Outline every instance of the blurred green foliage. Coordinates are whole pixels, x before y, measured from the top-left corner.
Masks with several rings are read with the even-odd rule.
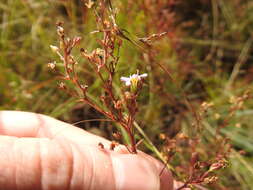
[[[161,0],[157,1],[145,0],[138,1],[126,0],[112,2],[118,10],[117,22],[120,27],[128,31],[133,38],[147,36],[164,31],[168,32],[168,36],[153,43],[155,53],[147,55],[141,49],[124,40],[116,77],[132,75],[138,68],[141,72],[147,72],[149,76],[140,99],[139,116],[137,120],[154,144],[161,148],[162,142],[158,139],[159,133],[164,133],[171,138],[182,132],[193,138],[197,133],[201,133],[201,142],[197,148],[203,157],[213,156],[220,148],[216,140],[221,136],[231,138],[232,149],[230,161],[230,167],[219,174],[221,180],[218,184],[211,185],[209,189],[224,189],[245,190],[252,189],[253,183],[253,126],[253,103],[252,98],[247,99],[241,108],[237,110],[222,129],[219,137],[215,137],[216,128],[231,112],[230,97],[240,97],[247,91],[252,92],[253,69],[252,60],[253,2],[249,0],[193,0],[183,1],[177,0],[171,1]],[[78,35],[84,37],[80,46],[90,50],[98,46],[96,40],[100,34],[90,34],[96,27],[92,11],[86,8],[81,0],[59,0],[55,1],[43,0],[5,0],[0,2],[0,109],[31,111],[50,115],[72,123],[87,119],[98,119],[103,117],[86,105],[80,104],[57,88],[58,77],[48,69],[47,63],[58,59],[50,50],[49,45],[58,43],[55,25],[56,21],[63,21],[65,28],[70,36]],[[100,82],[91,71],[86,61],[81,59],[77,50],[76,55],[81,63],[78,67],[81,79],[88,82],[93,100],[99,102],[98,89]],[[185,92],[195,111],[199,113],[199,108],[202,102],[211,102],[215,105],[207,111],[201,120],[201,132],[191,127],[196,118],[185,102],[182,90]],[[79,123],[79,126],[107,137],[111,137],[112,128],[109,123],[96,121]],[[187,154],[183,155],[178,152],[172,162],[175,166],[181,166],[189,162]],[[170,72],[175,81],[171,81],[169,76],[159,67],[157,63],[164,65]],[[114,86],[121,88],[119,79]],[[240,155],[243,150],[246,154]]]

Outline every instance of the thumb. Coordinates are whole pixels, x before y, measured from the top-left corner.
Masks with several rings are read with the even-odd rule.
[[[158,161],[141,152],[136,155],[127,153],[114,152],[107,150],[102,150],[95,146],[86,145],[80,146],[75,146],[65,143],[43,138],[38,139],[34,138],[21,138],[4,136],[0,136],[0,150],[1,154],[0,161],[0,189],[10,190],[49,189],[59,190],[84,189],[94,190],[98,189],[111,190],[172,190],[173,184],[171,174],[166,171],[160,178],[159,176],[162,166]]]
[[[130,154],[120,154],[112,156],[112,161],[115,179],[116,189],[119,190],[133,190],[137,189],[150,190],[173,190],[173,182],[172,177],[170,172],[164,171],[160,177],[159,175],[163,166],[160,162],[141,152],[136,155]]]

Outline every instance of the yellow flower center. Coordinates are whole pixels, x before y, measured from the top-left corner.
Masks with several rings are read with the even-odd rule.
[[[135,87],[137,86],[138,82],[139,81],[137,77],[135,77],[131,78],[130,82],[131,80],[131,85]]]

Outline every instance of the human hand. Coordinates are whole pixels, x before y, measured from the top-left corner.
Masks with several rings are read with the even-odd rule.
[[[110,141],[92,134],[66,123],[59,121],[47,116],[33,113],[10,111],[0,111],[0,190],[79,190],[160,190],[173,190],[173,180],[170,172],[164,171],[159,178],[159,174],[163,167],[162,164],[150,156],[140,151],[136,155],[128,153],[124,146],[116,147],[114,151],[109,150],[110,145]],[[100,142],[106,148],[102,149],[98,146]]]

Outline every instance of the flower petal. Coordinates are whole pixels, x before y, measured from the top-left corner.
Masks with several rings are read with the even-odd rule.
[[[146,73],[139,75],[141,78],[144,78],[148,76],[148,74]]]
[[[126,77],[121,77],[120,80],[126,82],[130,80],[130,78]]]
[[[130,81],[126,81],[125,85],[128,86],[132,85],[131,84],[131,81],[129,80]]]

